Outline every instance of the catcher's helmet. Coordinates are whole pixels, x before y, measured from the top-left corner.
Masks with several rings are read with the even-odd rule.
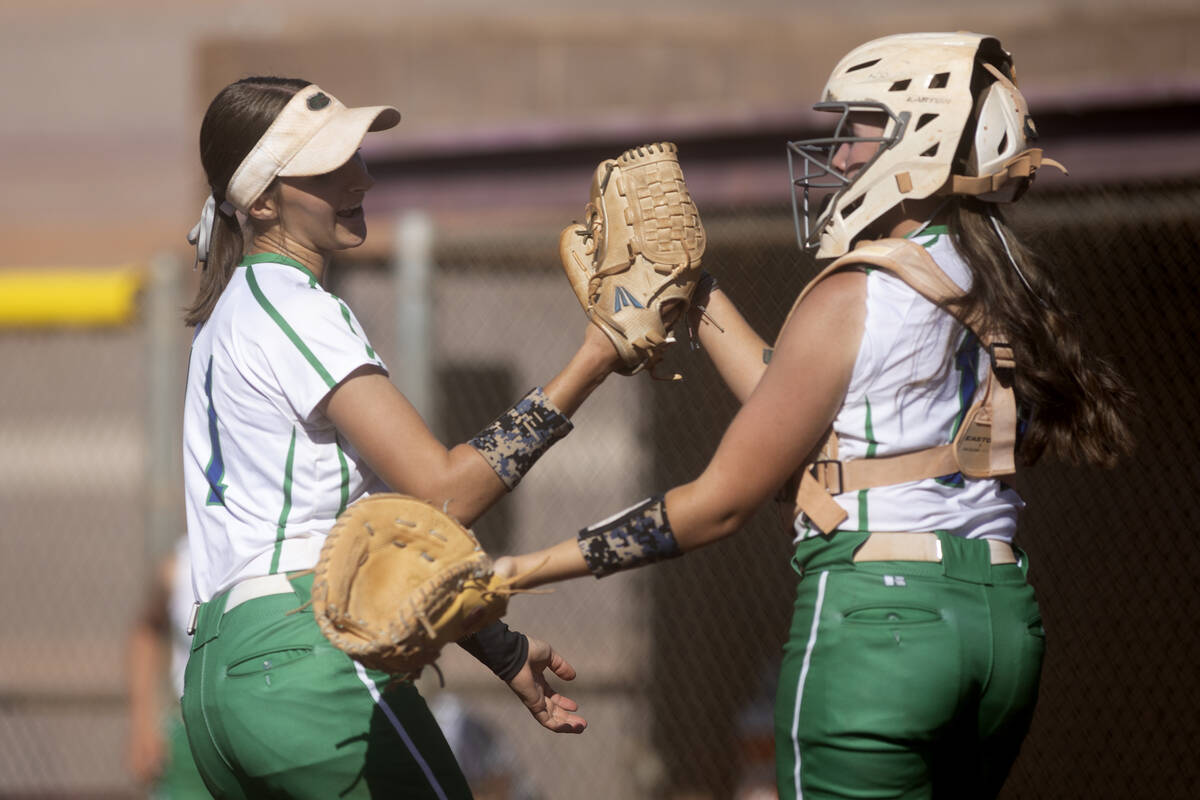
[[[1025,102],[1015,83],[1011,56],[994,37],[969,32],[900,34],[874,40],[851,51],[835,68],[815,109],[841,113],[833,136],[787,143],[798,239],[803,249],[815,249],[818,259],[845,254],[863,228],[906,199],[921,199],[940,194],[970,194],[991,202],[1011,202],[1020,196],[1043,161],[1040,150],[1029,147],[1037,134]],[[848,176],[832,165],[838,147],[864,141],[880,141],[878,152],[856,172]],[[868,111],[885,119],[883,134],[875,139],[851,135],[849,114]],[[834,191],[821,210],[810,208],[810,189]]]

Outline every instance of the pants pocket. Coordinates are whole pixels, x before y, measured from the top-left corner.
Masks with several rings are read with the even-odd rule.
[[[226,667],[226,674],[230,677],[238,677],[262,675],[294,664],[312,655],[314,647],[307,645],[295,645],[275,648],[259,652],[233,662]]]
[[[843,611],[843,618],[846,623],[866,625],[883,625],[888,626],[936,623],[944,620],[941,612],[935,609],[917,605],[887,603],[889,604],[863,605],[848,608]]]

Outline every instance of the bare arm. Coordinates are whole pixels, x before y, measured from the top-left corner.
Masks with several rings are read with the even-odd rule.
[[[326,399],[324,412],[388,487],[441,505],[450,500],[449,510],[467,526],[508,491],[502,481],[476,449],[464,443],[448,448],[436,438],[409,401],[391,383],[385,374],[376,368],[363,367],[341,382]],[[603,334],[589,323],[582,346],[564,368],[544,388],[546,395],[564,415],[571,416],[617,364],[615,350]]]
[[[717,287],[705,298],[696,298],[705,305],[703,314],[694,314],[691,321],[701,344],[721,376],[740,403],[745,403],[766,370],[764,352],[769,346],[750,326],[727,295]]]
[[[684,553],[736,532],[757,508],[799,466],[833,420],[846,394],[862,334],[865,317],[865,275],[855,272],[837,274],[823,281],[808,297],[786,325],[774,355],[760,381],[724,435],[712,460],[698,478],[666,493],[666,509],[676,541]],[[570,538],[542,551],[498,560],[497,573],[508,576],[527,574],[517,585],[525,588],[589,574],[575,538]]]

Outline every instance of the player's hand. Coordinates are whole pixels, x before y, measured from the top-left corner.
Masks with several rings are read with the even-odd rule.
[[[518,673],[508,684],[538,722],[551,731],[563,733],[582,733],[587,726],[586,720],[575,713],[579,705],[573,700],[556,692],[547,682],[544,672],[547,668],[562,680],[573,680],[576,675],[575,669],[546,642],[528,635],[529,651],[526,663]]]

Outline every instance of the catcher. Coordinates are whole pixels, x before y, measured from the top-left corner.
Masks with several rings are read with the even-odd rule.
[[[497,560],[496,571],[527,587],[589,574],[599,577],[677,556],[736,532],[798,469],[802,478],[786,497],[795,508],[793,565],[800,576],[774,709],[779,797],[992,797],[998,794],[1027,730],[1036,700],[1045,636],[1023,553],[1012,544],[1023,502],[1011,484],[1014,468],[1046,456],[1110,466],[1131,449],[1130,393],[1109,364],[1082,353],[1075,326],[1057,298],[1052,281],[1002,219],[1001,205],[1019,200],[1041,166],[1047,166],[1008,54],[995,38],[965,32],[887,36],[855,49],[836,66],[817,109],[832,116],[833,136],[788,143],[800,244],[832,262],[800,295],[772,350],[756,336],[719,289],[692,301],[709,315],[700,321],[700,340],[742,405],[700,477],[637,504],[542,552]]]
[[[432,501],[419,505],[442,537],[469,524],[518,483],[545,450],[572,430],[569,417],[614,368],[630,370],[599,326],[586,323],[582,346],[554,378],[529,393],[468,442],[448,449],[435,438],[412,406],[389,382],[386,369],[348,306],[322,287],[332,255],[363,243],[366,233],[362,203],[373,182],[357,149],[366,133],[394,127],[400,114],[390,107],[348,108],[307,80],[249,77],[222,89],[206,111],[200,134],[201,156],[211,194],[189,238],[204,269],[186,321],[196,329],[190,356],[184,415],[184,466],[189,546],[196,604],[182,706],[191,747],[208,789],[218,798],[347,797],[466,798],[471,792],[424,701],[405,677],[420,669],[446,641],[458,641],[509,685],[541,725],[557,732],[581,732],[586,724],[573,701],[550,688],[545,671],[570,681],[575,670],[545,642],[510,630],[497,619],[503,608],[503,588],[487,582],[487,561],[468,547],[423,548],[425,554],[449,564],[449,591],[419,589],[427,596],[407,618],[419,635],[410,645],[370,649],[356,646],[352,637],[367,631],[364,608],[354,592],[330,592],[330,575],[358,572],[393,590],[410,568],[381,556],[358,568],[367,548],[319,559],[335,519],[350,509],[331,541],[350,542],[349,528],[367,531],[381,505],[361,498],[392,490]],[[675,261],[667,271],[672,284],[687,285],[691,256],[660,246]],[[387,506],[380,533],[417,517]],[[320,630],[322,626],[359,661],[334,648]],[[647,305],[654,300],[634,287],[631,301]],[[409,542],[396,535],[389,543],[391,556]],[[324,588],[313,597],[314,569]]]

